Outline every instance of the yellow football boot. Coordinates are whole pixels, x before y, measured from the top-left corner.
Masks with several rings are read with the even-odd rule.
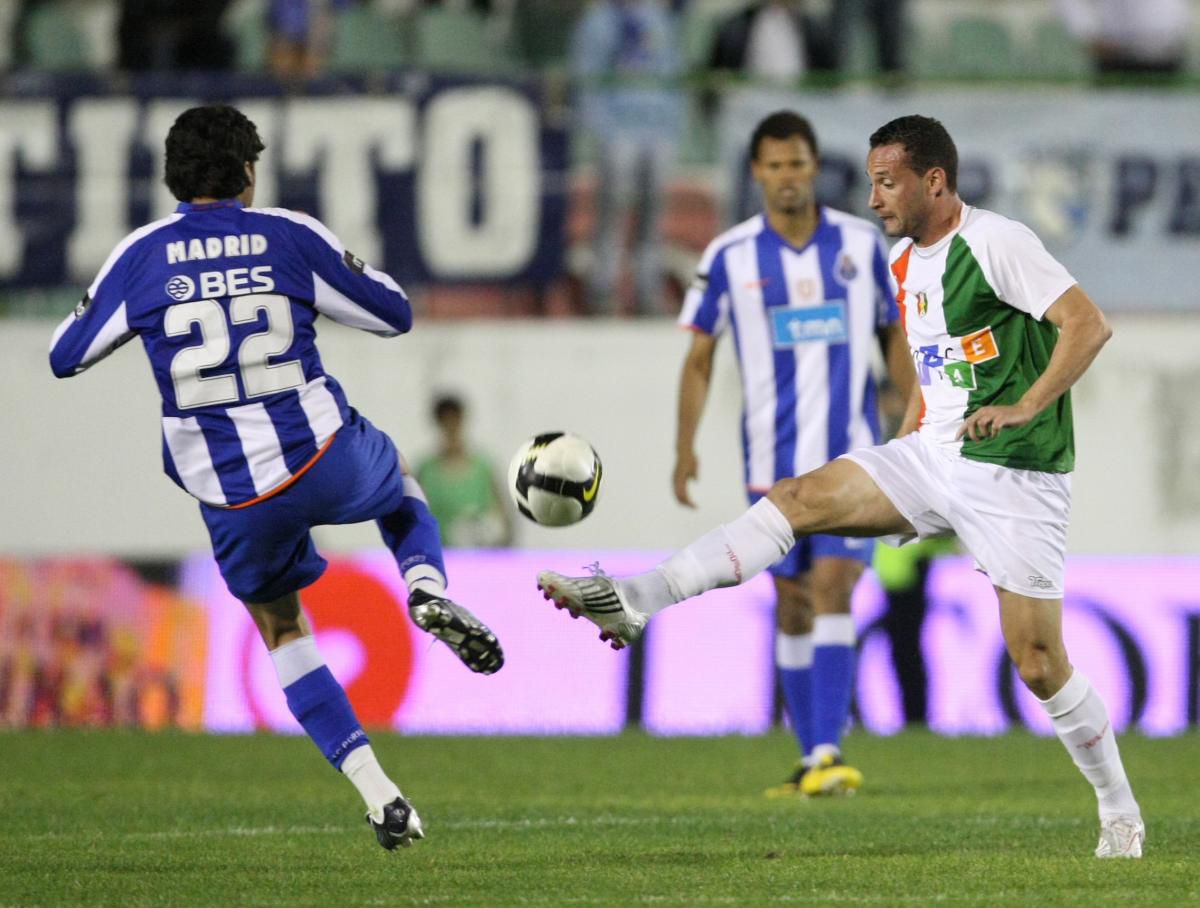
[[[845,764],[840,755],[825,754],[816,765],[809,768],[799,780],[800,794],[810,797],[838,795],[853,795],[862,784],[863,778],[861,771]]]
[[[795,797],[803,797],[800,788],[802,779],[808,771],[808,767],[798,760],[792,773],[783,783],[766,788],[763,793],[765,797],[773,799]]]

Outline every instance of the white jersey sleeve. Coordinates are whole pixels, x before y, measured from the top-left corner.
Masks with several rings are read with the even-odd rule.
[[[1077,281],[1045,248],[1041,241],[1028,227],[1014,220],[1002,218],[1002,227],[987,232],[982,251],[973,249],[986,278],[1000,300],[1041,320],[1048,308]]]

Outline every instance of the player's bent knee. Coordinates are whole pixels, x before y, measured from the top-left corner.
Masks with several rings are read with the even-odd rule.
[[[766,496],[782,513],[796,532],[808,532],[819,531],[820,527],[827,519],[834,501],[829,486],[817,475],[819,471],[777,481]]]

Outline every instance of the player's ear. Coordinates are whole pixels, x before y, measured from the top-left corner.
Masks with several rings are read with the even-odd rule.
[[[935,197],[939,197],[944,194],[946,187],[946,176],[943,168],[934,166],[926,173],[926,181],[929,192]]]

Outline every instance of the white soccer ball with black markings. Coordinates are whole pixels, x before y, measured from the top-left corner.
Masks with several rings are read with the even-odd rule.
[[[520,447],[512,459],[508,474],[508,487],[518,510],[526,517],[540,525],[557,527],[575,524],[591,513],[595,506],[602,478],[602,468],[600,458],[588,442],[576,435],[562,432],[549,432],[534,437]]]

